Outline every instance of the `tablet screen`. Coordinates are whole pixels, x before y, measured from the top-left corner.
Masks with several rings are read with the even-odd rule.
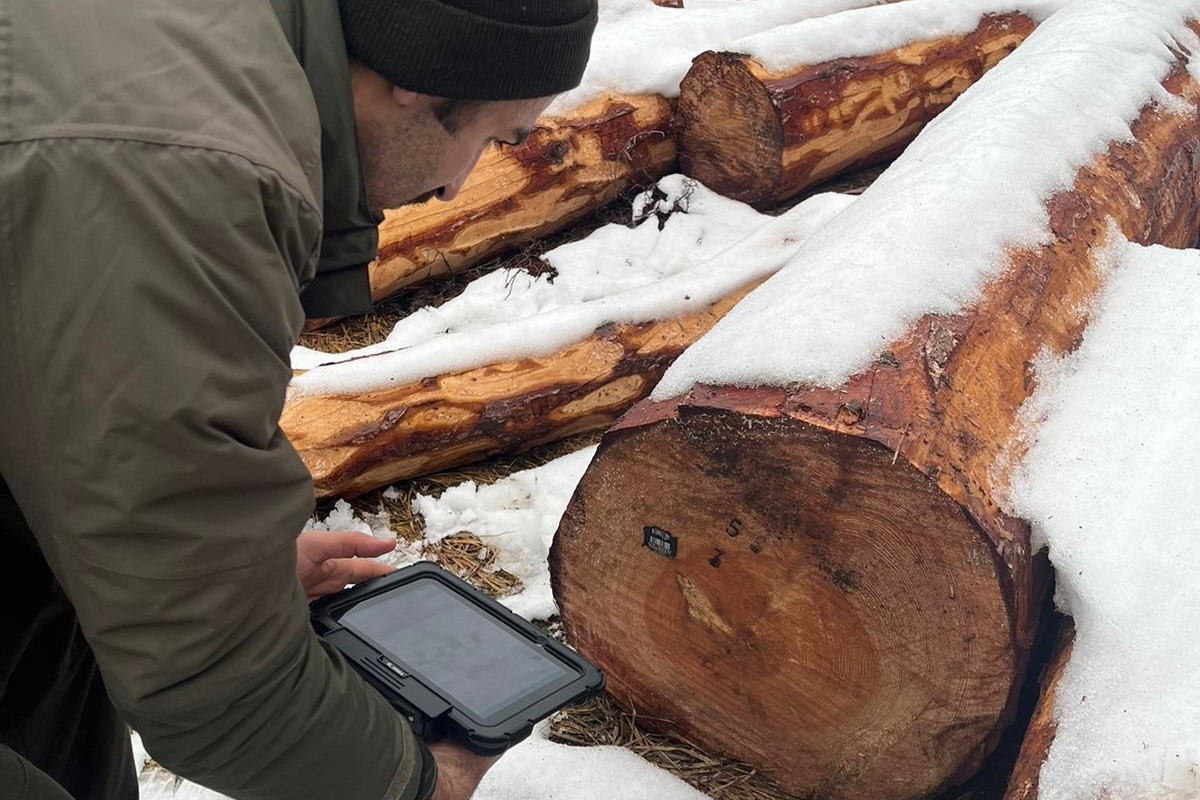
[[[521,635],[436,579],[414,580],[356,605],[340,617],[343,625],[386,651],[387,655],[470,716],[482,721],[529,695],[546,694],[571,682],[579,674]]]

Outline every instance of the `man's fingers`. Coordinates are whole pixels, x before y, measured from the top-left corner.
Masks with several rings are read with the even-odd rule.
[[[396,544],[395,539],[379,539],[368,534],[346,531],[325,532],[307,531],[300,535],[298,543],[304,557],[314,562],[318,562],[333,558],[372,557],[380,556],[394,549]]]
[[[309,601],[341,590],[348,585],[389,574],[398,568],[391,565],[363,559],[331,559],[323,563],[323,573],[320,580],[304,587]]]
[[[343,585],[353,583],[358,583],[373,578],[389,574],[397,569],[394,566],[376,561],[354,558],[348,558],[327,562],[334,567],[328,580],[335,579]]]
[[[297,575],[310,600],[341,590],[348,584],[356,583],[393,572],[397,568],[369,559],[392,551],[396,545],[395,539],[378,539],[366,534],[344,531],[329,532],[305,531],[297,539]]]

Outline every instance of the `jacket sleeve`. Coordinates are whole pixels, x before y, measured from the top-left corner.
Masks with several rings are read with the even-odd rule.
[[[295,576],[295,538],[314,505],[309,475],[277,426],[290,374],[288,354],[302,321],[297,275],[315,259],[320,220],[310,201],[269,168],[224,150],[127,140],[74,137],[9,145],[0,172],[0,464],[55,573],[73,602],[112,699],[158,761],[181,775],[236,798],[270,800],[415,798],[429,775],[429,753],[392,709],[312,633],[303,592]]]

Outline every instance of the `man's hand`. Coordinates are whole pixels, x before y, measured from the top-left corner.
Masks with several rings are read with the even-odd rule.
[[[368,559],[387,553],[395,548],[395,541],[376,538],[367,534],[344,531],[334,532],[304,531],[297,539],[297,575],[310,601],[342,589],[347,585],[394,572],[396,567]]]
[[[498,756],[481,756],[473,753],[465,747],[450,740],[444,740],[426,744],[438,764],[438,777],[435,790],[430,800],[468,800],[473,794],[486,772],[498,760]]]

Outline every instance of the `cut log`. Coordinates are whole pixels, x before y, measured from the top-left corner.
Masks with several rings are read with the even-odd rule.
[[[579,109],[569,117],[543,119],[522,145],[489,148],[456,199],[447,204],[437,200],[388,212],[381,226],[377,260],[369,267],[373,301],[380,302],[421,281],[456,273],[504,250],[552,234],[581,219],[633,185],[652,182],[671,170],[676,160],[675,141],[669,133],[671,102],[659,96],[604,97]]]
[[[1132,242],[1190,246],[1200,225],[1200,86],[1180,67],[1165,83],[1182,101],[1170,110],[1150,104],[1132,126],[1133,139],[1112,146],[1078,173],[1074,186],[1047,201],[1052,237],[1047,245],[1011,252],[1008,272],[985,287],[978,304],[958,314],[923,318],[864,372],[837,389],[698,387],[680,399],[640,405],[606,435],[564,518],[550,558],[555,591],[570,640],[605,669],[613,696],[646,721],[757,768],[789,792],[819,798],[915,799],[962,780],[977,770],[1011,717],[1046,582],[1046,563],[1031,556],[1027,525],[1000,512],[990,487],[1006,484],[1005,465],[1018,410],[1033,389],[1032,364],[1039,353],[1062,354],[1074,348],[1107,272],[1093,257],[1104,245],[1111,220]]]
[[[662,322],[606,326],[589,339],[546,357],[527,358],[427,380],[392,390],[359,395],[300,397],[287,402],[280,424],[313,476],[318,497],[354,496],[390,483],[521,450],[576,434],[603,430],[650,391],[677,356],[710,329],[753,286],[749,286],[711,306],[708,311]]]
[[[1015,765],[1010,777],[1004,800],[1038,800],[1039,775],[1054,739],[1056,728],[1053,715],[1057,688],[1070,658],[1074,637],[1074,628],[1069,620],[1061,627],[1053,652],[1040,677],[1040,696]]]
[[[986,16],[970,35],[920,42],[873,57],[839,59],[776,75],[748,55],[708,52],[698,56],[682,82],[675,118],[681,170],[719,193],[760,208],[769,207],[839,173],[895,157],[938,114],[988,70],[1015,49],[1036,26],[1024,13]]]

